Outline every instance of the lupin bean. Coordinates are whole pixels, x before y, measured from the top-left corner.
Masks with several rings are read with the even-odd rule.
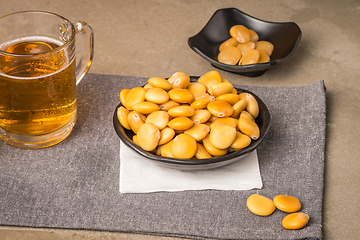
[[[195,123],[193,124],[198,124],[205,123],[210,119],[211,115],[211,113],[206,109],[198,109],[200,110],[196,110],[194,115],[189,118]]]
[[[239,65],[248,65],[257,63],[259,59],[260,55],[259,51],[257,49],[253,49],[248,51],[247,51],[240,60],[239,63]]]
[[[275,46],[271,43],[263,40],[259,41],[259,37],[257,33],[253,30],[246,27],[242,25],[235,25],[230,28],[229,32],[232,37],[221,43],[219,47],[218,59],[217,60],[222,63],[232,65],[246,65],[260,63],[265,63],[269,62]]]
[[[170,97],[170,99],[176,102],[181,103],[187,103],[191,102],[194,98],[193,94],[187,89],[177,88],[172,88],[168,93]]]
[[[130,111],[128,115],[128,121],[129,125],[134,133],[137,134],[137,133],[139,129],[144,123],[143,119],[142,118],[139,113],[138,113],[134,111]]]
[[[249,42],[251,39],[251,34],[249,30],[249,29],[242,25],[236,25],[232,27],[231,27],[230,31],[230,35],[238,41],[238,42],[243,43]]]
[[[207,109],[214,115],[218,117],[226,117],[231,116],[234,112],[234,110],[230,104],[224,101],[212,101],[207,105]]]
[[[169,116],[168,112],[160,110],[159,111],[155,111],[149,114],[146,118],[145,122],[147,123],[151,123],[158,127],[159,130],[161,130],[167,127],[169,120]]]
[[[173,139],[175,135],[175,130],[169,127],[167,127],[163,129],[160,132],[161,136],[159,140],[159,145],[162,145],[167,143]]]
[[[225,64],[232,65],[236,65],[239,61],[242,55],[240,49],[236,48],[238,47],[230,46],[226,46],[218,55],[218,61]]]
[[[261,216],[267,216],[273,213],[275,210],[276,209],[274,204],[272,200],[264,196],[258,194],[254,194],[250,196],[249,196],[247,200],[247,206],[250,211],[255,214]]]
[[[182,117],[180,116],[190,117],[194,115],[195,113],[195,109],[190,106],[176,106],[178,107],[174,107],[168,110],[168,114],[173,117]]]
[[[145,114],[149,114],[155,111],[161,110],[160,109],[160,107],[156,104],[151,102],[143,101],[144,102],[139,102],[133,105],[133,110],[134,110],[140,113]]]
[[[146,150],[165,157],[188,158],[199,159],[225,155],[229,152],[238,150],[245,147],[258,137],[256,133],[257,125],[254,119],[258,113],[258,106],[255,98],[246,92],[238,94],[231,82],[222,78],[218,72],[214,70],[206,73],[199,78],[197,82],[190,83],[187,75],[180,72],[175,73],[167,80],[163,78],[156,77],[148,79],[147,87],[138,87],[131,89],[123,89],[120,93],[120,100],[123,105],[117,111],[119,122],[124,128],[134,131],[133,142]],[[245,110],[250,112],[251,120],[247,119],[244,114]]]
[[[179,134],[174,138],[171,150],[172,153],[175,158],[188,159],[192,158],[196,153],[197,149],[197,145],[196,141],[192,136],[185,134]]]
[[[185,134],[192,136],[198,142],[202,140],[208,135],[210,131],[210,127],[204,124],[194,124],[192,127],[184,131],[184,135]]]
[[[255,122],[250,120],[249,119],[244,117],[240,117],[238,122],[238,126],[241,132],[242,132],[250,137],[251,139],[256,140],[258,139],[260,135],[260,131],[259,128]]]
[[[195,154],[195,157],[198,159],[202,159],[209,158],[213,157],[211,155],[205,148],[202,144],[198,143],[197,144],[197,150]]]
[[[222,94],[218,96],[217,96],[215,100],[219,100],[227,102],[231,105],[233,106],[233,105],[239,101],[240,101],[240,96],[238,94],[234,93],[224,93],[226,94]]]
[[[284,228],[294,230],[303,228],[308,222],[310,218],[308,214],[300,212],[296,212],[298,213],[292,213],[284,217],[282,221],[282,225]]]
[[[225,48],[229,46],[237,47],[236,46],[240,43],[234,38],[229,38],[229,39],[225,41],[220,45],[219,50],[220,52]]]
[[[131,128],[129,124],[128,119],[129,110],[125,108],[122,106],[118,108],[117,112],[117,116],[120,122],[123,127],[129,130],[131,130]]]
[[[133,106],[137,103],[141,102],[145,100],[145,97],[146,89],[145,89],[141,87],[135,87],[129,91],[127,95],[124,103],[125,107],[129,110],[133,110]]]
[[[263,49],[267,52],[268,56],[271,56],[274,48],[273,44],[267,41],[259,41],[255,43],[255,49]]]
[[[168,81],[172,86],[172,88],[179,88],[183,89],[187,88],[187,87],[190,82],[190,77],[184,73],[180,72],[175,72],[168,80]]]
[[[147,151],[151,151],[155,149],[158,145],[158,143],[160,139],[160,132],[158,128],[154,125],[150,123],[145,123],[139,128],[137,136],[137,141],[140,146],[141,147],[145,150]]]
[[[154,88],[148,89],[146,93],[145,94],[145,99],[150,102],[158,104],[162,104],[167,102],[169,99],[169,94],[164,89],[155,87]]]
[[[168,90],[172,89],[172,86],[166,79],[158,77],[155,77],[148,79],[148,83],[153,87],[156,88],[160,88],[168,91]]]
[[[219,149],[227,149],[231,146],[234,141],[236,137],[236,129],[233,127],[229,125],[225,124],[219,124],[212,127],[210,133],[210,141],[214,147],[215,147]]]
[[[284,195],[276,195],[273,200],[275,205],[279,210],[290,213],[296,212],[300,210],[301,208],[301,204],[300,202],[296,197]]]

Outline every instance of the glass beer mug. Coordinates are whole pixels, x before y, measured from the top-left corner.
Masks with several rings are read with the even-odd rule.
[[[17,147],[30,148],[41,148],[50,146],[60,142],[70,134],[76,121],[77,115],[77,104],[76,87],[88,70],[92,62],[93,54],[93,32],[90,26],[83,22],[72,22],[58,15],[47,12],[33,12],[27,11],[10,14],[0,18],[0,137],[6,142]],[[80,41],[75,43],[75,36]]]

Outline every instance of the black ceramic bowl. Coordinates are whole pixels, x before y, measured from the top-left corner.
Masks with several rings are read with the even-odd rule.
[[[264,21],[253,17],[235,8],[218,9],[202,30],[197,34],[189,38],[188,41],[190,48],[212,64],[213,66],[223,70],[251,77],[255,77],[261,75],[270,68],[285,61],[289,57],[290,57],[296,48],[301,38],[302,34],[300,29],[297,24],[290,22],[281,23]],[[230,65],[218,62],[217,58],[219,51],[218,49],[221,43],[230,38],[229,29],[235,25],[243,25],[250,29],[254,30],[259,36],[259,40],[263,40],[271,42],[274,46],[274,50],[269,62],[267,63],[254,64],[241,66],[237,65]]]
[[[256,140],[252,140],[251,144],[247,147],[243,149],[227,154],[223,156],[210,158],[206,159],[183,159],[169,158],[155,155],[150,152],[144,150],[132,142],[132,138],[134,134],[133,131],[128,130],[122,127],[117,116],[117,110],[122,104],[120,103],[116,106],[113,117],[113,122],[115,130],[117,134],[120,138],[122,142],[135,152],[149,159],[150,160],[167,167],[188,171],[193,170],[204,170],[211,169],[223,166],[239,160],[243,157],[255,150],[260,144],[269,130],[270,126],[270,114],[267,107],[262,100],[253,93],[249,91],[242,89],[237,88],[237,93],[247,92],[253,95],[256,99],[258,103],[259,107],[259,114],[256,120],[260,130],[260,137]],[[191,81],[193,82],[197,81],[198,77],[191,77]]]

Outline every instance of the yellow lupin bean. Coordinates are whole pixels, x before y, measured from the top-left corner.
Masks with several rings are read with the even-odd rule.
[[[240,115],[241,111],[243,111],[246,107],[246,99],[240,99],[240,101],[239,101],[232,106],[234,110],[234,113],[230,116],[237,119]]]
[[[227,93],[223,94],[222,94],[218,96],[217,96],[215,100],[219,100],[227,102],[231,105],[233,105],[239,101],[240,101],[240,96],[238,94],[234,93]]]
[[[204,139],[209,133],[210,131],[210,127],[204,124],[194,124],[192,127],[184,131],[184,135],[185,134],[192,136],[196,141],[200,141]]]
[[[207,97],[211,95],[208,93],[195,93],[193,94],[194,98],[192,102],[193,102],[200,99],[204,97]]]
[[[183,88],[181,89],[187,88],[187,87],[190,82],[190,77],[184,73],[182,72],[175,72],[168,80],[168,82],[171,83],[173,89],[176,88]]]
[[[310,218],[308,214],[300,212],[296,212],[298,213],[292,213],[284,217],[282,221],[282,225],[284,228],[294,230],[303,228],[309,221]]]
[[[236,133],[236,137],[234,141],[230,147],[235,151],[246,147],[250,145],[251,141],[251,138],[248,136],[238,131]]]
[[[290,213],[296,212],[300,210],[301,208],[301,204],[300,202],[296,197],[284,195],[276,195],[273,200],[275,205],[279,210]]]
[[[211,122],[212,122],[219,118],[219,117],[215,115],[211,115],[211,116],[208,121]]]
[[[192,158],[195,154],[197,150],[197,145],[196,140],[192,137],[188,135],[184,134],[179,134],[174,138],[171,150],[174,157],[184,159],[188,159]]]
[[[210,141],[214,147],[218,148],[219,149],[228,149],[234,141],[236,137],[236,129],[226,124],[218,124],[220,125],[215,125],[211,128],[210,135]]]
[[[238,124],[238,119],[230,117],[224,117],[222,118],[218,118],[212,122],[211,126],[210,124],[210,128],[211,128],[216,125],[220,123],[221,124],[225,124],[230,126],[234,128],[237,128]]]
[[[275,211],[275,206],[272,200],[264,196],[258,194],[254,194],[250,196],[249,196],[247,200],[247,206],[249,210],[253,213],[257,215],[263,216],[267,216],[271,214]]]
[[[169,127],[167,127],[163,129],[160,132],[161,136],[159,140],[159,145],[162,145],[167,143],[173,139],[175,135],[175,130]]]
[[[194,109],[197,110],[206,108],[209,103],[213,101],[215,101],[215,97],[210,95],[205,97],[204,97],[197,100],[193,102],[192,102],[190,106]]]
[[[218,57],[218,61],[222,63],[232,65],[236,65],[239,61],[242,55],[240,49],[236,48],[238,47],[231,46],[227,46],[219,52]]]
[[[163,146],[164,145],[160,145],[160,143],[156,149],[156,150],[155,154],[159,156],[161,156],[161,150]]]
[[[189,118],[195,123],[193,124],[199,124],[207,122],[211,116],[211,113],[206,109],[198,109],[200,110],[196,110],[194,115]]]
[[[177,88],[173,88],[168,92],[171,100],[172,100],[179,103],[187,103],[191,102],[194,98],[193,94],[187,89]]]
[[[120,96],[119,94],[120,100],[123,106],[125,106],[125,104],[126,98],[131,89],[124,89],[120,91]]]
[[[194,115],[195,113],[195,109],[190,106],[183,105],[181,106],[174,107],[168,110],[168,114],[173,117],[182,117],[180,116],[190,117]]]
[[[248,118],[250,120],[254,122],[255,122],[255,120],[253,116],[248,112],[245,110],[244,110],[240,113],[240,117]]]
[[[174,140],[171,140],[171,141],[167,143],[161,147],[161,151],[160,151],[162,156],[171,158],[175,158],[174,157],[172,153],[172,147]]]
[[[246,96],[247,106],[246,104],[246,109],[255,119],[258,116],[259,112],[259,107],[257,102],[255,98],[255,97],[250,94],[247,94]]]
[[[159,130],[166,128],[169,122],[169,116],[168,112],[160,110],[159,111],[155,111],[149,114],[146,119],[145,122],[147,123],[151,123],[158,127]]]
[[[158,128],[154,125],[151,123],[144,123],[139,129],[137,135],[137,141],[140,147],[147,151],[151,151],[155,149],[158,145],[158,143],[160,139],[160,132]]]
[[[160,110],[168,111],[169,109],[173,107],[180,106],[180,103],[176,102],[172,100],[169,100],[168,102],[161,104],[160,104],[159,108],[160,106]]]
[[[134,110],[140,113],[145,114],[149,114],[155,111],[161,110],[160,109],[159,105],[156,104],[151,102],[143,101],[145,102],[139,102],[133,105],[133,110]]]
[[[243,117],[240,117],[238,122],[238,126],[241,132],[249,136],[251,139],[256,140],[259,138],[260,132],[259,128],[255,122]]]
[[[176,130],[184,130],[188,129],[194,125],[193,121],[187,117],[175,117],[177,118],[173,118],[170,122],[169,120],[168,126],[173,129]]]
[[[128,115],[128,121],[129,125],[134,133],[137,134],[140,127],[144,124],[144,120],[142,118],[140,114],[134,111],[130,111]]]
[[[206,93],[207,90],[205,85],[201,83],[197,82],[193,82],[189,83],[189,84],[187,88],[193,95],[196,93]]]
[[[145,99],[150,102],[158,104],[162,104],[167,102],[169,99],[169,94],[164,89],[155,87],[154,88],[148,89],[146,93],[145,94]]]
[[[213,83],[218,83],[222,82],[222,79],[220,75],[216,70],[211,70],[213,71],[210,71],[201,76],[198,80],[198,82],[202,83],[207,87],[207,91]]]
[[[153,88],[153,86],[152,86],[148,83],[144,85],[143,88],[147,90]]]
[[[257,42],[259,39],[259,37],[257,33],[253,30],[249,29],[251,37],[250,40],[252,42]]]
[[[240,43],[234,38],[229,38],[229,39],[225,41],[219,46],[219,50],[220,52],[225,48],[229,46],[237,47],[236,46]]]
[[[198,143],[197,144],[197,150],[195,154],[195,158],[200,159],[204,159],[213,157],[210,154],[205,148],[202,144]]]
[[[122,106],[120,106],[117,110],[117,116],[119,120],[119,121],[123,127],[129,130],[131,130],[131,128],[129,124],[128,119],[129,110],[125,108]]]
[[[241,55],[243,55],[250,50],[255,49],[255,43],[253,42],[248,42],[246,43],[241,43],[236,46],[237,49],[238,47],[239,51],[240,49]]]
[[[148,78],[148,82],[152,87],[156,88],[160,88],[163,89],[167,91],[173,88],[172,87],[172,86],[166,79],[158,77],[153,77],[149,79]]]
[[[263,49],[267,52],[268,56],[271,56],[274,48],[273,44],[267,41],[259,41],[255,43],[255,49]]]
[[[214,115],[218,117],[226,117],[231,116],[234,112],[234,110],[230,104],[224,101],[212,101],[214,102],[210,102],[207,106],[207,109]]]
[[[240,98],[240,100],[245,99],[246,99],[246,97],[248,93],[247,92],[243,92],[239,94]]]
[[[222,83],[215,83],[211,85],[208,91],[209,91],[209,93],[215,97],[217,97],[223,94],[230,93],[232,93],[234,86],[230,83],[224,82],[220,82]]]
[[[208,136],[204,138],[202,142],[203,142],[203,146],[204,146],[208,153],[214,156],[221,156],[227,154],[228,150],[226,149],[221,149],[217,148],[211,143],[210,139],[210,135],[208,135]]]
[[[146,89],[145,89],[141,87],[135,87],[130,90],[126,97],[125,104],[124,106],[129,110],[133,110],[133,106],[137,103],[142,102],[146,99],[145,98]]]
[[[221,81],[224,82],[230,83],[231,82],[226,79],[222,77],[221,76]]]
[[[239,65],[248,65],[257,63],[259,59],[260,55],[259,51],[257,49],[253,49],[248,51],[247,51],[242,57],[239,62]]]
[[[137,135],[133,135],[132,139],[135,144],[139,146],[139,144],[137,140]]]
[[[251,34],[249,30],[249,29],[242,25],[236,25],[232,27],[231,27],[230,31],[230,35],[238,41],[238,42],[243,43],[249,42],[251,38]]]
[[[262,49],[258,49],[259,53],[260,54],[259,59],[257,63],[266,63],[270,61],[270,58],[267,52],[265,51],[267,50]]]

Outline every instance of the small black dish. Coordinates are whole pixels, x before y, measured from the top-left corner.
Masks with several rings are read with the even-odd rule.
[[[256,77],[261,75],[267,71],[270,68],[283,62],[290,57],[295,50],[301,38],[302,34],[298,25],[292,22],[286,22],[282,23],[278,22],[270,22],[258,19],[247,14],[235,8],[227,8],[217,10],[202,30],[197,34],[188,39],[188,43],[191,49],[208,61],[215,67],[227,71],[250,77]],[[219,49],[220,44],[231,37],[229,33],[230,28],[235,25],[243,25],[250,29],[254,30],[259,36],[259,40],[263,40],[271,42],[274,46],[274,50],[269,63],[264,63],[240,66],[241,65],[228,65],[217,61],[217,57],[219,52],[218,47]]]
[[[132,138],[134,134],[133,131],[128,130],[122,127],[117,116],[117,110],[122,104],[120,103],[116,106],[113,117],[113,124],[116,132],[122,142],[135,152],[146,158],[159,164],[170,168],[189,171],[196,170],[206,170],[215,168],[223,166],[239,160],[244,157],[249,153],[253,152],[260,144],[269,130],[270,126],[270,114],[267,107],[262,100],[253,93],[244,89],[236,88],[238,93],[247,92],[253,95],[257,101],[259,106],[259,114],[256,120],[260,130],[260,137],[255,141],[253,140],[249,146],[243,149],[227,154],[223,156],[204,159],[183,159],[169,158],[156,155],[150,152],[144,150],[140,147],[133,143]],[[191,77],[191,81],[193,82],[197,81],[198,77]]]

